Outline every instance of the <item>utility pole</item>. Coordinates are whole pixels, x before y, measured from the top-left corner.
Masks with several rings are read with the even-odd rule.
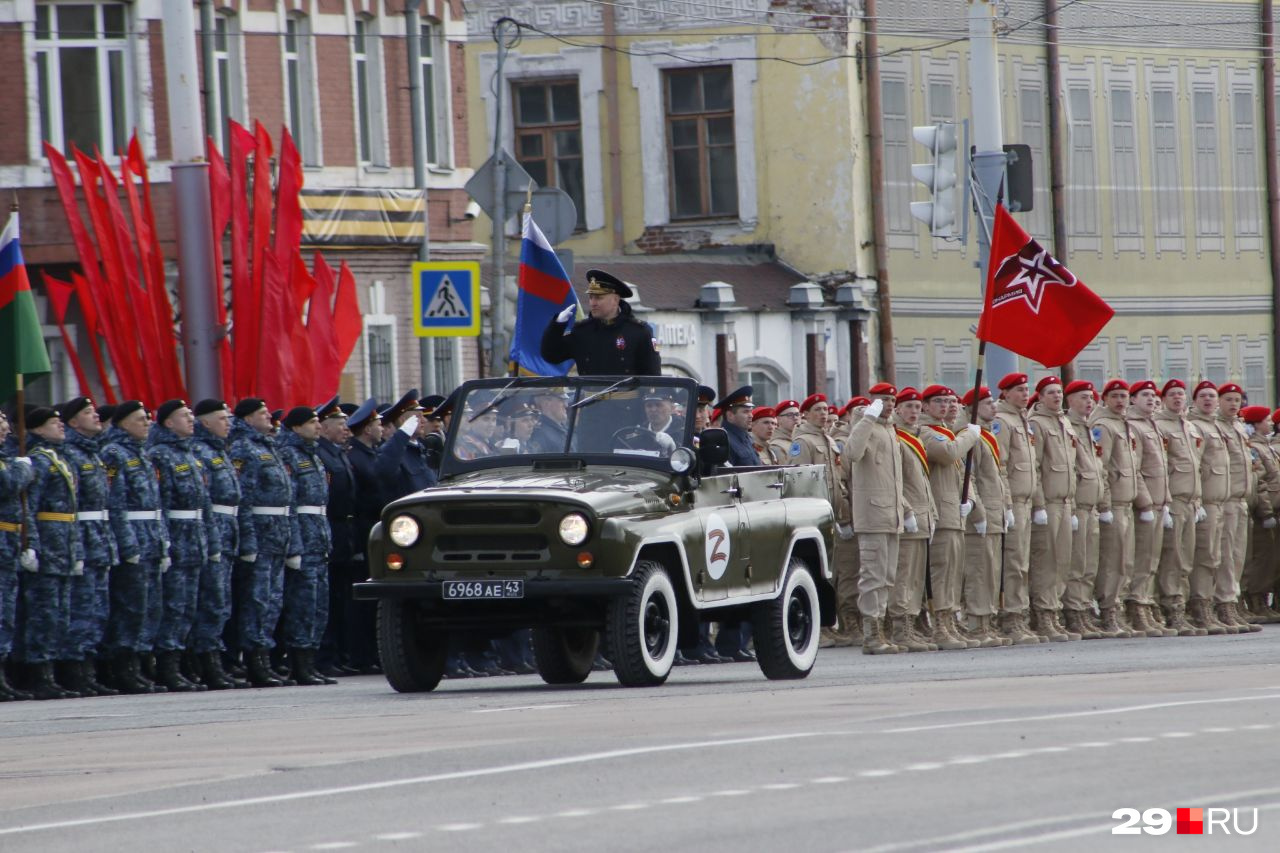
[[[495,23],[493,34],[498,49],[494,83],[495,103],[493,134],[493,160],[495,167],[492,240],[492,288],[491,376],[506,376],[509,350],[506,326],[508,299],[505,271],[506,257],[506,240],[505,227],[508,216],[506,204],[507,184],[507,159],[502,140],[503,107],[505,99],[504,65],[509,50],[519,35],[519,25],[512,18],[503,17]]]
[[[995,33],[995,3],[990,0],[969,0],[968,22],[969,26],[972,127],[975,152],[973,156],[973,170],[977,186],[975,196],[981,222],[978,230],[980,281],[980,291],[984,296],[991,251],[990,235],[993,229],[996,203],[1001,194],[1007,163],[1007,156],[1003,149],[1001,105]],[[995,381],[1016,369],[1017,363],[1015,354],[990,344],[985,353],[987,373]]]
[[[420,0],[408,0],[405,6],[406,38],[411,124],[411,134],[414,188],[420,190],[423,207],[423,234],[418,253],[419,261],[430,261],[430,230],[426,164],[425,115],[424,96],[422,89]],[[419,346],[420,383],[424,393],[428,393],[434,381],[434,338],[420,338]]]

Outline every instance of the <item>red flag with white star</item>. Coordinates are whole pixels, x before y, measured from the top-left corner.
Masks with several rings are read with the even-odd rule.
[[[976,337],[1051,367],[1067,364],[1090,343],[1114,315],[1114,310],[1021,228],[1000,204],[996,211],[984,305]]]

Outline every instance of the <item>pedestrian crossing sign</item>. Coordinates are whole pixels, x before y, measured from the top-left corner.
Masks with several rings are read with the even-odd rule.
[[[447,336],[478,336],[480,331],[480,268],[478,262],[451,262],[415,262],[412,268],[412,286],[414,305],[414,334],[420,337]]]

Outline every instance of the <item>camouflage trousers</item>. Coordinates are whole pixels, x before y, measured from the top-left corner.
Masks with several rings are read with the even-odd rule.
[[[140,651],[151,650],[155,645],[160,629],[163,618],[164,592],[163,585],[163,574],[158,565],[146,567],[145,573],[146,585],[146,604],[140,639]]]
[[[69,598],[69,625],[60,657],[69,660],[77,660],[96,656],[105,634],[110,605],[109,584],[110,566],[86,566],[82,575],[74,575],[68,578]]]
[[[195,620],[200,566],[195,564],[174,564],[162,575],[163,599],[162,616],[155,644],[157,651],[171,651],[184,649]]]
[[[68,576],[23,572],[20,581],[20,600],[17,617],[18,659],[27,663],[46,663],[58,659],[68,627],[69,611]]]
[[[199,568],[197,605],[189,646],[196,654],[223,650],[222,635],[231,613],[231,564],[228,557],[218,562],[207,562]]]
[[[147,568],[138,564],[123,563],[111,569],[108,582],[110,604],[106,632],[106,646],[113,651],[144,651],[149,647],[143,645],[142,640],[148,602]]]
[[[6,569],[0,569],[0,658],[8,656],[13,650],[16,628],[16,613],[19,594],[19,575],[17,571]]]
[[[274,647],[273,637],[283,604],[284,571],[284,555],[260,554],[252,564],[240,563],[233,586],[233,592],[238,631],[238,645],[242,651]]]
[[[281,636],[283,643],[290,648],[318,648],[329,616],[329,584],[328,567],[325,559],[303,556],[301,568],[285,570]]]

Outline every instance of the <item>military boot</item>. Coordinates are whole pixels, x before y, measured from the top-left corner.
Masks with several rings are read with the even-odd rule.
[[[1163,637],[1163,631],[1155,628],[1148,623],[1146,611],[1139,602],[1133,599],[1124,601],[1124,612],[1131,630],[1138,636],[1155,637]]]
[[[6,657],[0,655],[0,694],[7,696],[13,700],[31,700],[33,697],[31,693],[20,689],[14,686],[9,682],[6,670],[6,666],[8,662]]]
[[[838,645],[839,636],[837,631],[833,628],[829,627],[823,627],[820,631],[819,648],[832,648]]]
[[[1039,638],[1032,635],[1024,635],[1020,628],[1016,613],[1005,612],[998,616],[998,629],[1001,636],[1007,639],[1014,645],[1024,645],[1039,644]]]
[[[991,615],[978,617],[979,627],[979,631],[984,635],[998,642],[1001,647],[1010,646],[1014,644],[1012,639],[1000,633],[996,624],[996,617]]]
[[[316,686],[337,682],[325,678],[316,673],[310,663],[310,649],[291,648],[289,654],[291,665],[291,677],[299,686]]]
[[[260,648],[245,653],[248,678],[253,687],[274,687],[283,686],[283,682],[277,678],[270,668],[266,658],[268,649]]]
[[[231,679],[222,668],[219,652],[214,651],[200,654],[198,660],[204,684],[211,690],[218,690],[233,689],[237,687],[237,682]]]
[[[917,617],[906,617],[907,629],[908,636],[909,636],[918,643],[922,643],[927,646],[929,651],[938,651],[939,647],[933,640],[931,635],[922,634],[917,625],[926,621]]]
[[[1083,639],[1083,634],[1079,632],[1073,631],[1068,629],[1063,620],[1063,611],[1059,610],[1050,611],[1050,617],[1054,625],[1059,631],[1067,636],[1069,641],[1078,641]]]
[[[901,651],[897,645],[886,642],[882,632],[882,620],[872,617],[864,616],[862,620],[863,636],[862,650],[864,654],[874,655],[885,654],[895,654]]]
[[[1032,608],[1030,628],[1032,632],[1050,642],[1065,642],[1069,640],[1069,636],[1058,629],[1052,617],[1052,611],[1039,608]]]
[[[1067,633],[1077,635],[1086,640],[1102,638],[1102,634],[1094,630],[1087,624],[1082,611],[1069,609],[1064,611],[1063,616]]]
[[[1193,625],[1188,621],[1180,598],[1174,597],[1162,606],[1168,627],[1176,631],[1178,636],[1207,636],[1207,630]]]
[[[85,685],[80,660],[59,660],[54,665],[54,676],[55,684],[68,694],[68,698],[85,698],[97,695]]]
[[[1153,603],[1149,603],[1144,605],[1148,615],[1148,620],[1151,625],[1162,632],[1164,637],[1175,637],[1179,635],[1178,631],[1167,624],[1164,614],[1159,606]]]
[[[894,645],[905,648],[907,652],[925,652],[930,650],[930,643],[924,642],[913,637],[910,628],[910,617],[902,616],[898,616],[889,618],[891,634],[889,639]]]
[[[1228,614],[1235,620],[1235,624],[1241,628],[1241,633],[1256,633],[1262,630],[1261,625],[1252,623],[1245,619],[1239,612],[1239,605],[1234,601],[1227,604]]]
[[[33,699],[41,701],[68,698],[73,695],[57,684],[54,677],[54,662],[44,662],[30,665],[30,669],[32,676],[31,694]]]
[[[317,649],[307,649],[306,656],[307,666],[310,674],[321,679],[323,684],[329,685],[338,684],[337,680],[322,673],[317,667],[316,663]]]
[[[83,661],[83,673],[86,686],[100,696],[111,696],[118,695],[119,691],[108,686],[100,682],[98,678],[97,667],[97,660],[90,658]]]
[[[1117,616],[1116,608],[1110,607],[1102,607],[1100,611],[1101,630],[1104,636],[1111,638],[1129,638],[1134,636],[1128,629],[1120,625]]]
[[[184,678],[179,670],[179,660],[180,652],[173,650],[168,651],[162,651],[157,654],[156,673],[158,681],[170,692],[197,692],[197,686]]]
[[[1263,612],[1263,607],[1259,602],[1261,596],[1251,595],[1242,595],[1236,606],[1236,614],[1247,623],[1254,625],[1260,625],[1266,622]]]
[[[1214,602],[1210,611],[1215,619],[1222,625],[1228,634],[1236,634],[1245,633],[1247,630],[1238,624],[1229,611],[1229,604],[1225,602]]]
[[[1224,635],[1228,633],[1225,626],[1220,623],[1214,618],[1210,604],[1206,599],[1192,598],[1187,605],[1188,618],[1192,625],[1197,628],[1204,629],[1208,635]]]
[[[945,625],[945,629],[949,635],[964,642],[971,649],[983,648],[983,643],[981,639],[970,636],[960,623],[958,610],[942,611],[940,616]]]
[[[967,650],[971,648],[969,641],[951,633],[946,611],[935,610],[932,615],[933,631],[932,642],[942,650]]]
[[[977,648],[995,648],[1004,645],[1000,640],[992,636],[984,630],[982,617],[973,617],[973,628],[966,627],[966,620],[961,619],[957,611],[953,616],[953,623],[962,638],[979,644]]]
[[[112,656],[110,670],[110,681],[119,692],[127,694],[142,694],[150,692],[147,685],[134,676],[133,666],[137,660],[135,655],[131,650],[123,649],[115,652]]]
[[[1280,613],[1275,610],[1268,601],[1268,594],[1261,594],[1257,596],[1261,613],[1264,618],[1264,622],[1269,624],[1280,623]]]

